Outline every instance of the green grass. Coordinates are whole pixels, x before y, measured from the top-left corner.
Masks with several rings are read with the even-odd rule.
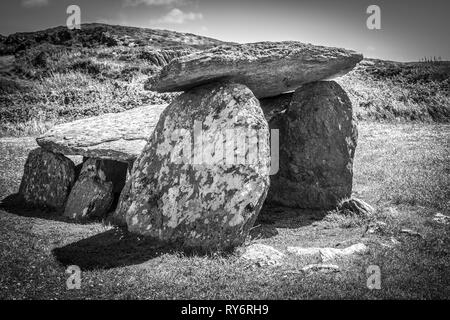
[[[450,125],[434,124],[378,124],[362,122],[354,169],[354,195],[377,207],[373,217],[361,218],[330,213],[265,207],[247,242],[265,243],[283,251],[288,246],[320,246],[345,247],[358,242],[364,242],[370,249],[368,254],[336,262],[340,266],[341,272],[326,274],[318,272],[304,273],[299,269],[305,264],[292,256],[284,266],[277,268],[252,266],[239,260],[237,254],[188,255],[99,223],[78,224],[69,222],[52,212],[40,212],[10,207],[0,209],[0,298],[57,299],[136,299],[303,299],[324,298],[344,299],[416,298],[421,299],[448,298],[450,293],[450,246],[449,227],[432,222],[433,215],[438,212],[449,215],[449,156],[448,140]],[[27,152],[35,146],[31,138],[2,138],[0,142],[0,197],[5,197],[17,191]],[[82,269],[81,290],[67,290],[65,269],[68,264],[78,264]],[[366,286],[368,265],[378,265],[381,269],[381,290],[369,290]],[[375,221],[383,221],[387,225],[379,232],[374,234],[366,233],[366,226]],[[419,231],[425,238],[411,236],[400,232],[403,227]],[[400,244],[389,248],[394,237]]]

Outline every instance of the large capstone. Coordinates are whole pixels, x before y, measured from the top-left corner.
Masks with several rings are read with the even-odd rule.
[[[232,45],[228,44],[219,46],[214,48],[173,59],[168,65],[164,66],[159,75],[152,79],[151,89],[159,92],[182,91],[213,81],[225,80],[243,84],[250,88],[257,98],[275,96],[296,89],[306,83],[333,78],[344,74],[353,69],[358,62],[362,60],[362,55],[350,50],[313,45],[290,41],[291,42],[264,42]]]
[[[266,201],[285,206],[305,208],[324,209],[334,208],[343,199],[351,196],[353,171],[353,161],[357,140],[357,129],[352,117],[352,105],[345,91],[335,81],[324,81],[307,84],[296,90],[286,110],[277,114],[270,122],[270,129],[279,129],[279,172],[271,176],[271,185],[268,196]],[[276,110],[284,101],[278,102],[272,99],[273,108],[266,108]],[[267,104],[267,101],[261,103]]]
[[[44,207],[58,210],[63,209],[76,177],[74,163],[69,159],[62,155],[53,153],[40,148],[31,151],[28,156],[24,169],[24,173],[22,179],[19,190],[20,195],[27,204],[38,207]]]
[[[258,101],[253,94],[246,86],[238,84],[215,83],[193,89],[176,98],[163,113],[149,142],[134,164],[131,175],[129,188],[125,186],[119,216],[124,215],[129,231],[156,238],[162,241],[176,244],[185,249],[215,250],[226,249],[242,244],[255,220],[264,201],[269,185],[270,158],[268,125]]]
[[[127,170],[127,164],[118,161],[89,158],[83,164],[80,175],[71,192],[65,210],[64,215],[73,219],[100,218],[105,217],[112,205],[115,194],[119,195],[124,186]]]

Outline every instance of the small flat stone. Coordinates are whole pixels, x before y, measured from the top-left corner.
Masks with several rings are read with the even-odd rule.
[[[356,198],[352,198],[341,200],[337,207],[338,211],[344,214],[348,214],[352,215],[363,216],[367,217],[373,215],[375,211],[373,207],[364,201],[360,199]]]
[[[366,253],[368,250],[367,246],[362,243],[358,243],[343,249],[333,248],[323,247],[325,248],[312,247],[308,248],[298,247],[287,247],[287,252],[295,255],[302,258],[313,259],[316,263],[327,262],[339,258],[344,258],[350,256],[354,254],[359,254]]]
[[[420,233],[416,231],[409,229],[408,229],[404,228],[406,229],[401,229],[401,231],[399,232],[406,234],[410,236],[415,236],[420,238],[424,238],[424,236]]]
[[[436,213],[432,220],[437,223],[441,224],[446,225],[450,224],[450,216],[444,215],[441,213]]]
[[[339,272],[340,270],[339,266],[331,264],[311,264],[302,268],[302,271],[307,272],[319,272],[328,273]]]
[[[257,243],[255,243],[248,246],[241,250],[240,258],[244,260],[248,261],[261,267],[266,266],[278,266],[283,264],[283,260],[286,256],[281,252],[270,246]]]

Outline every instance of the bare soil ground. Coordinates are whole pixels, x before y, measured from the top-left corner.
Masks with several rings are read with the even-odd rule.
[[[305,273],[300,269],[306,263],[293,257],[282,267],[259,267],[243,262],[236,253],[205,256],[189,255],[171,250],[101,223],[76,224],[65,220],[56,213],[22,209],[10,205],[11,195],[17,192],[28,151],[36,146],[32,137],[0,139],[0,199],[4,199],[0,207],[0,299],[63,299],[122,299],[126,298],[149,299],[301,299],[325,298],[343,299],[416,298],[423,299],[450,297],[450,226],[433,221],[435,213],[450,214],[450,150],[449,146],[450,126],[445,124],[385,124],[362,122],[354,169],[354,195],[376,207],[376,214],[369,218],[343,216],[335,212],[320,212],[264,207],[247,243],[265,243],[283,251],[288,246],[324,246],[341,248],[363,241],[369,248],[369,253],[337,261],[341,271],[329,273],[315,272]],[[65,272],[67,265],[79,265],[82,271],[81,290],[67,290],[66,283],[68,276]],[[367,267],[375,264],[381,268],[381,290],[367,289]],[[367,227],[376,221],[386,222],[386,226],[374,233],[367,233]],[[415,236],[400,232],[404,227],[418,232],[422,236]]]

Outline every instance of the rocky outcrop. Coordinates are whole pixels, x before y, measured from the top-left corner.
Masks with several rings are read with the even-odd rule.
[[[296,89],[306,83],[332,78],[347,73],[362,59],[362,55],[349,50],[319,46],[297,42],[261,42],[256,43],[233,45],[223,45],[204,51],[195,53],[175,59],[163,68],[158,76],[153,79],[152,89],[159,92],[182,91],[213,81],[225,80],[243,84],[250,88],[257,98],[274,96]]]
[[[38,148],[31,151],[28,156],[24,169],[24,173],[22,179],[19,190],[19,194],[27,204],[37,207],[44,207],[58,210],[63,209],[70,191],[75,181],[76,176],[74,163],[69,159],[62,155],[52,153],[41,148]]]
[[[156,238],[165,242],[174,243],[185,249],[198,249],[207,251],[219,249],[227,249],[242,244],[255,220],[264,201],[269,185],[270,154],[268,125],[264,117],[258,101],[249,89],[243,85],[218,83],[196,88],[185,93],[174,100],[163,113],[152,136],[134,165],[130,179],[130,189],[122,192],[128,192],[127,201],[118,205],[125,217],[129,231]]]
[[[46,150],[67,155],[81,155],[87,157],[102,159],[108,159],[126,162],[132,161],[139,155],[146,143],[148,138],[152,133],[161,113],[166,107],[166,105],[150,105],[132,109],[121,113],[112,113],[90,118],[83,119],[68,123],[55,126],[44,134],[36,139],[37,143]]]
[[[324,81],[307,84],[296,90],[288,107],[284,112],[271,119],[270,125],[271,129],[279,129],[280,144],[279,149],[279,172],[271,177],[271,186],[268,196],[268,201],[290,207],[325,209],[336,207],[340,200],[350,197],[352,188],[353,166],[353,159],[357,141],[357,133],[356,126],[352,119],[352,105],[347,95],[339,85],[332,81]]]

